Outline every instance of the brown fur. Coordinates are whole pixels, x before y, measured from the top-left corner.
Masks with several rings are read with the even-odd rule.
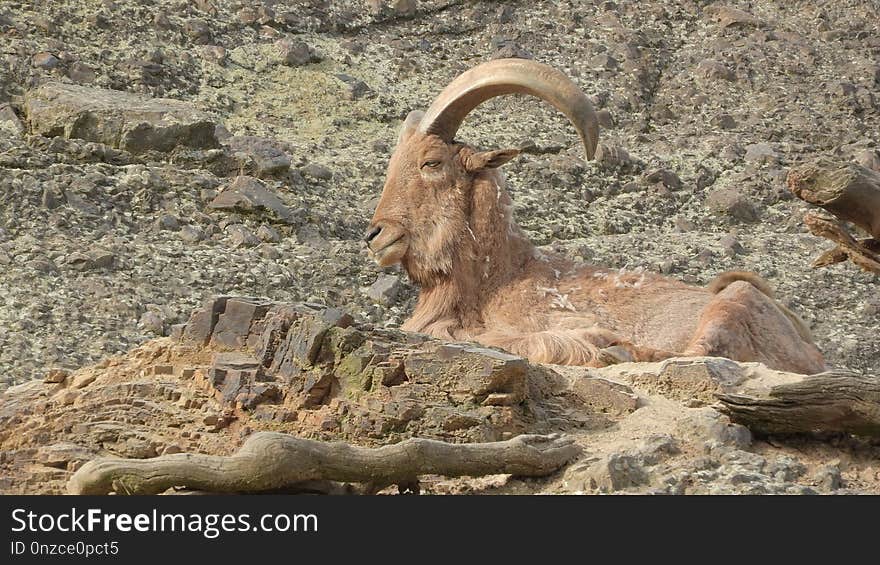
[[[775,292],[766,281],[755,273],[740,271],[728,271],[719,275],[708,284],[706,288],[714,294],[718,294],[735,281],[747,281],[768,297],[775,298]]]
[[[824,361],[803,323],[775,299],[767,282],[752,273],[725,273],[704,289],[650,273],[617,271],[591,266],[577,266],[566,258],[540,254],[512,219],[512,202],[497,167],[517,152],[509,151],[480,153],[461,143],[447,144],[436,136],[415,130],[416,119],[408,119],[390,162],[385,186],[366,238],[376,260],[382,267],[400,262],[421,291],[417,306],[402,328],[448,339],[472,340],[503,348],[539,362],[598,366],[621,360],[654,361],[677,355],[717,355],[743,361],[761,361],[774,368],[812,374],[825,369]]]
[[[785,316],[789,318],[803,340],[812,343],[813,339],[812,333],[809,328],[802,320],[783,303],[775,299],[775,293],[769,283],[755,273],[740,271],[729,271],[721,274],[708,284],[706,289],[714,294],[718,294],[734,282],[739,281],[745,281],[750,283],[758,290],[768,297],[774,300],[775,304]]]

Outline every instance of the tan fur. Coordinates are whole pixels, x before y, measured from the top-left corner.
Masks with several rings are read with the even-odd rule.
[[[798,315],[793,312],[783,303],[775,299],[775,293],[769,283],[755,273],[740,271],[729,271],[721,274],[708,284],[706,289],[714,294],[718,294],[735,281],[745,281],[750,283],[757,289],[768,297],[774,299],[774,303],[786,317],[788,317],[797,330],[803,340],[812,343],[813,339],[812,333],[809,328]]]
[[[711,283],[708,289],[689,285],[651,273],[577,265],[563,257],[541,254],[512,220],[512,203],[499,170],[479,166],[494,166],[499,154],[478,154],[474,148],[458,143],[447,144],[435,135],[421,133],[411,126],[405,127],[389,166],[385,186],[366,241],[380,266],[400,262],[421,291],[417,306],[402,328],[447,339],[470,340],[501,347],[539,362],[586,365],[601,365],[623,359],[653,361],[677,355],[716,355],[744,361],[761,361],[774,368],[812,374],[825,369],[824,361],[802,322],[772,297],[772,288],[752,273],[726,273]]]
[[[755,273],[740,271],[728,271],[719,275],[705,287],[714,294],[718,294],[733,282],[741,280],[749,282],[765,295],[771,298],[775,298],[775,292],[766,281]]]

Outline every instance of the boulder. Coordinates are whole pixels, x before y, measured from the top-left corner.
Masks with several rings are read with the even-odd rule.
[[[758,220],[759,213],[751,199],[737,188],[729,187],[721,187],[710,193],[706,200],[706,204],[710,211],[718,215],[727,216],[732,219],[744,222],[754,222]]]
[[[367,289],[366,294],[373,300],[379,303],[387,306],[395,302],[399,294],[401,286],[399,278],[393,275],[381,274],[373,284]]]
[[[57,82],[48,82],[26,94],[24,107],[30,133],[47,137],[63,136],[101,143],[136,154],[151,151],[168,152],[179,146],[202,149],[219,147],[214,131],[216,123],[209,115],[184,102],[170,99],[154,98],[132,93]]]
[[[253,170],[253,174],[259,177],[266,177],[283,174],[289,171],[291,163],[287,145],[276,140],[253,136],[233,136],[223,142],[226,145],[243,167],[248,170]]]
[[[267,212],[274,216],[277,220],[286,223],[293,223],[295,214],[283,203],[279,197],[267,189],[263,183],[254,177],[240,176],[236,178],[209,203],[208,207],[217,210],[241,211],[246,212]]]
[[[4,133],[10,135],[19,135],[24,133],[24,127],[10,104],[0,104],[0,133]]]

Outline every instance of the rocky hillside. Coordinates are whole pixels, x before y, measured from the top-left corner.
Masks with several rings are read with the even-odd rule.
[[[506,167],[518,221],[537,244],[595,263],[627,270],[648,270],[702,285],[724,270],[754,270],[771,282],[779,298],[811,326],[817,343],[834,367],[876,374],[880,363],[880,302],[877,277],[844,263],[816,271],[809,265],[829,244],[807,233],[801,218],[809,206],[793,197],[783,182],[790,168],[820,155],[880,170],[880,13],[874,1],[676,1],[302,0],[296,1],[48,0],[0,2],[0,389],[27,383],[0,401],[0,415],[41,433],[4,446],[0,463],[19,474],[2,485],[3,490],[62,489],[70,463],[101,453],[145,457],[177,448],[227,453],[249,427],[223,428],[223,399],[177,407],[181,399],[216,394],[192,386],[193,369],[214,367],[216,350],[181,352],[174,332],[200,304],[217,295],[258,296],[267,302],[337,307],[365,330],[408,342],[394,332],[412,308],[416,291],[399,271],[380,272],[366,257],[360,237],[375,207],[400,120],[412,109],[425,108],[444,85],[462,71],[494,57],[529,57],[561,68],[592,97],[602,124],[598,159],[585,163],[574,131],[560,114],[533,98],[507,97],[485,103],[467,120],[458,137],[484,148],[518,146],[528,151]],[[631,458],[619,468],[647,468],[673,457],[662,471],[613,484],[674,492],[749,492],[749,473],[761,474],[759,493],[840,487],[840,472],[856,490],[875,490],[877,479],[864,463],[876,455],[862,443],[753,444],[714,420],[725,416],[661,394],[651,407],[608,422],[587,408],[570,414],[555,400],[559,430],[614,430],[589,439],[610,447],[569,472],[588,472],[614,453]],[[106,431],[76,445],[81,429],[67,425],[70,411],[114,405],[117,392],[140,411],[103,414],[128,426],[146,425],[154,409],[172,413],[161,422],[184,422],[173,437]],[[575,491],[618,488],[577,475],[566,482],[508,488]],[[476,427],[487,435],[452,434],[453,439],[474,441],[535,428],[540,419],[521,417],[509,429]],[[402,429],[440,437],[473,416],[460,417]],[[37,406],[69,414],[53,422],[20,419]],[[89,390],[64,376],[75,369],[108,385]],[[292,431],[341,436],[332,419]],[[616,373],[606,376],[644,397],[658,394]],[[254,405],[237,416],[247,423],[268,409]],[[362,442],[394,440],[362,431],[348,437]],[[729,446],[730,461],[703,444],[714,441]],[[554,382],[561,370],[530,367]],[[680,422],[705,419],[698,434]],[[650,429],[674,439],[651,444]],[[663,482],[686,466],[689,479]],[[831,478],[813,479],[828,466]],[[545,393],[529,400],[544,407]],[[286,382],[271,394],[287,395]]]

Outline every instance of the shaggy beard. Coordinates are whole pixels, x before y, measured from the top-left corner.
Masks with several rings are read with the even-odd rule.
[[[456,243],[452,238],[448,238],[444,241],[433,237],[429,245],[422,241],[412,241],[409,249],[401,262],[409,277],[413,282],[424,289],[429,289],[451,278],[456,260]]]

